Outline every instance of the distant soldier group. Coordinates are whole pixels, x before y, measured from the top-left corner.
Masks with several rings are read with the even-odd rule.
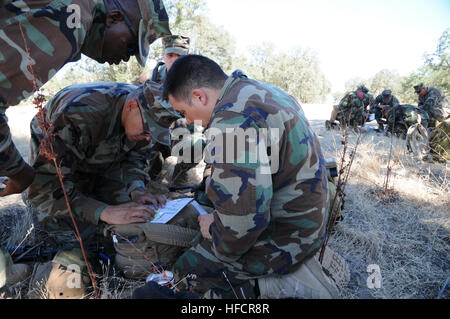
[[[376,131],[387,134],[394,134],[399,137],[405,138],[409,127],[415,124],[419,124],[428,129],[430,137],[430,153],[436,152],[436,147],[440,149],[440,146],[433,147],[433,143],[436,143],[435,135],[448,125],[450,111],[448,101],[444,94],[438,88],[428,87],[421,83],[414,86],[415,93],[418,95],[418,106],[407,104],[400,104],[398,99],[393,95],[391,90],[387,89],[374,99],[364,84],[359,85],[356,91],[348,93],[342,98],[338,105],[334,105],[330,119],[326,121],[325,125],[328,130],[339,125],[336,122],[337,119],[341,127],[351,127],[357,132],[365,123],[375,119],[378,125]]]

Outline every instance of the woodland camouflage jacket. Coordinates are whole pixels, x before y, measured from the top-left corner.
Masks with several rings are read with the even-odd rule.
[[[244,263],[249,267],[248,271],[257,274],[272,272],[285,273],[293,271],[303,260],[317,251],[322,243],[327,216],[327,180],[325,164],[318,139],[310,127],[301,107],[294,98],[278,88],[261,82],[249,79],[238,70],[228,78],[213,112],[207,132],[212,139],[206,150],[211,157],[212,167],[211,180],[206,194],[215,206],[214,221],[210,229],[213,239],[213,250],[218,258],[226,262]],[[241,137],[241,143],[237,142],[235,148],[224,142],[234,135]],[[269,171],[267,165],[267,157],[272,154]]]

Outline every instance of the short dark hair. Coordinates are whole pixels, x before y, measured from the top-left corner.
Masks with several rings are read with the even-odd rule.
[[[206,57],[199,55],[187,55],[179,58],[174,62],[166,76],[164,84],[163,99],[168,100],[169,94],[178,99],[183,98],[189,105],[191,101],[191,93],[193,89],[204,87],[214,89],[221,89],[226,81],[227,76],[216,62]]]

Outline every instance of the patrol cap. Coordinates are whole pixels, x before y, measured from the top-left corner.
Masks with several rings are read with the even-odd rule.
[[[382,95],[388,97],[388,96],[392,95],[392,91],[390,90],[384,90],[382,93]]]
[[[363,84],[359,84],[361,85],[358,85],[357,89],[361,90],[362,92],[366,94],[366,93],[370,92],[369,91],[365,85]]]
[[[172,36],[167,36],[162,39],[163,46],[165,55],[166,54],[173,53],[180,55],[180,56],[188,54],[190,41],[190,38],[188,37],[178,35],[174,35]]]
[[[169,127],[173,122],[182,117],[179,113],[175,111],[169,103],[161,98],[162,94],[161,85],[148,80],[137,89],[138,98],[137,99],[146,130],[150,133],[151,137],[159,143],[170,146],[170,136]]]
[[[160,37],[171,35],[171,32],[169,26],[169,19],[162,0],[137,0],[141,15],[139,26],[138,35],[139,50],[136,56],[136,58],[140,65],[144,67],[148,56],[150,44]]]
[[[415,84],[414,89],[416,93],[421,93],[419,92],[423,89],[424,85],[423,83],[420,83],[416,85]]]

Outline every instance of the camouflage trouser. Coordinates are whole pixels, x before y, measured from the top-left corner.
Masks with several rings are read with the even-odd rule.
[[[200,233],[194,241],[193,247],[186,251],[176,262],[173,268],[176,281],[182,280],[179,285],[180,289],[192,288],[194,293],[202,297],[209,299],[235,299],[248,298],[252,299],[258,297],[255,290],[256,282],[254,279],[258,276],[253,275],[242,270],[243,266],[237,263],[226,263],[218,259],[214,254],[212,250],[212,242],[203,238]]]
[[[363,108],[359,108],[351,107],[352,108],[340,109],[337,115],[337,119],[341,124],[343,126],[350,126],[354,128],[356,128],[359,124],[359,126],[363,126],[366,120],[365,113]]]
[[[386,122],[385,119],[385,109],[377,107],[376,107],[371,110],[375,115],[375,119],[380,128],[382,128]]]

